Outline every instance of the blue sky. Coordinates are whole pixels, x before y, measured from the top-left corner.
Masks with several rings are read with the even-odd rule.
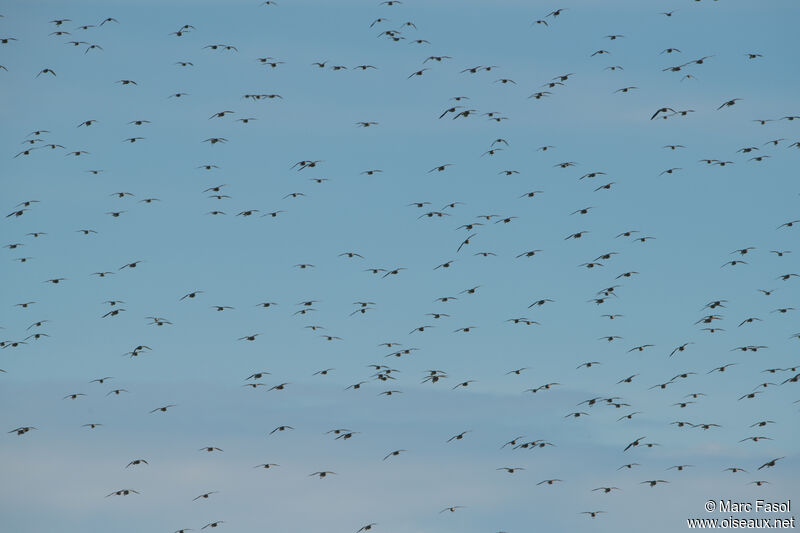
[[[24,246],[0,250],[0,341],[19,341],[38,331],[49,336],[0,350],[0,428],[36,427],[36,431],[0,437],[0,513],[11,531],[157,531],[195,528],[223,519],[220,531],[244,531],[268,524],[283,531],[353,531],[374,521],[378,532],[573,530],[676,531],[688,517],[717,517],[701,508],[707,499],[787,500],[797,492],[798,384],[770,386],[754,399],[737,400],[764,382],[783,382],[797,371],[761,372],[798,366],[798,311],[773,312],[799,306],[800,278],[775,279],[799,271],[797,250],[781,257],[769,251],[796,249],[798,226],[775,228],[800,217],[796,176],[800,120],[778,120],[798,114],[793,2],[707,1],[570,3],[413,1],[390,7],[360,0],[329,3],[284,0],[274,7],[251,2],[9,2],[0,9],[0,47],[2,206],[6,215],[37,199],[26,212],[0,221],[2,243]],[[536,451],[500,447],[519,435],[556,444]],[[623,408],[577,406],[593,397],[621,397]],[[469,118],[437,118],[454,104],[479,111]],[[724,332],[707,333],[695,321],[714,312]],[[397,380],[378,382],[369,364],[390,365]],[[507,224],[490,221],[465,232],[482,214],[516,218]],[[247,375],[268,370],[259,389],[243,387]],[[359,432],[346,442],[324,432],[336,427]],[[660,447],[622,451],[643,435]],[[649,120],[664,106],[693,113]],[[418,349],[397,359],[384,341]],[[432,368],[448,373],[438,384],[420,383]],[[697,391],[707,395],[684,409],[672,405]],[[669,425],[677,420],[722,426],[707,430]],[[630,229],[655,238],[644,243],[617,235]],[[596,305],[598,290],[617,285],[616,296]],[[649,388],[685,372],[696,372],[662,390]],[[578,267],[608,252],[618,252],[596,268]],[[124,312],[110,318],[108,300],[124,300]],[[372,275],[365,268],[402,269],[397,276]],[[352,315],[358,301],[375,302],[366,313]],[[755,353],[731,350],[748,344],[769,346]],[[35,130],[49,130],[33,145],[23,144]],[[403,41],[377,36],[385,30],[400,30]],[[675,73],[662,69],[710,56]],[[215,43],[235,46],[239,52],[203,49]],[[301,160],[322,160],[315,168],[291,168]],[[561,385],[534,394],[521,392],[552,382]],[[153,348],[132,358],[124,355],[140,344]],[[282,98],[250,100],[244,94],[279,94]],[[705,158],[735,162],[724,167],[697,162]],[[506,322],[517,316],[540,322],[529,326]],[[755,470],[770,459],[785,456],[775,468]],[[571,72],[563,87],[541,86]],[[497,67],[471,75],[460,71],[480,65]],[[308,475],[325,469],[338,474],[321,480]],[[125,487],[141,494],[104,498]],[[591,491],[603,485],[621,488],[609,495]],[[204,190],[224,184],[220,201]],[[652,478],[671,482],[652,488],[640,484]],[[281,62],[274,69],[257,61],[265,56]],[[702,309],[713,300],[726,300],[725,308]],[[166,318],[172,325],[149,325],[151,316]],[[195,28],[179,37],[170,34],[187,24]],[[538,100],[527,97],[545,89],[553,94]],[[315,311],[297,316],[308,299]],[[593,521],[581,511],[606,511]],[[296,429],[268,435],[280,424]],[[125,469],[138,457],[150,463]],[[419,218],[430,210],[450,215]],[[773,440],[738,442],[754,435]],[[734,362],[723,374],[709,370]],[[166,413],[148,411],[175,403]]]

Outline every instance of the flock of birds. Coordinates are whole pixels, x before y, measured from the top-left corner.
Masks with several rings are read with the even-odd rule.
[[[619,353],[642,357],[626,363],[631,370],[606,386],[583,375],[611,361],[563,355],[574,371],[540,381],[533,362],[531,367],[504,368],[501,356],[495,358],[498,377],[456,375],[441,368],[426,369],[414,378],[409,372],[409,362],[424,352],[430,329],[452,335],[480,335],[484,323],[461,322],[469,298],[492,290],[492,279],[477,280],[478,283],[442,296],[422,295],[420,300],[430,307],[416,316],[409,312],[404,324],[387,323],[376,327],[387,339],[376,347],[379,360],[370,364],[371,372],[347,378],[344,389],[349,394],[366,388],[383,398],[415,394],[422,387],[436,388],[437,393],[479,388],[482,381],[502,378],[506,392],[543,402],[551,419],[565,419],[561,423],[603,415],[616,429],[619,463],[604,466],[611,484],[585,488],[601,495],[623,492],[639,485],[655,491],[665,484],[681,485],[681,473],[701,466],[679,463],[660,471],[647,466],[659,452],[659,436],[684,430],[713,433],[721,425],[714,422],[715,412],[703,408],[709,394],[702,392],[714,379],[724,379],[746,366],[753,376],[746,387],[715,389],[717,395],[726,395],[738,406],[741,402],[764,402],[769,406],[758,420],[741,419],[737,428],[738,444],[762,446],[773,439],[773,426],[792,427],[797,421],[786,417],[786,404],[799,403],[790,398],[800,381],[800,360],[787,366],[770,364],[776,351],[792,351],[791,343],[800,342],[800,332],[788,331],[785,337],[730,347],[730,354],[758,354],[758,358],[726,360],[714,367],[692,363],[691,354],[708,338],[725,339],[726,330],[758,327],[761,322],[795,321],[799,308],[792,307],[800,272],[790,248],[797,242],[800,219],[790,215],[774,226],[759,219],[751,221],[765,233],[772,231],[783,246],[767,250],[757,243],[730,251],[720,269],[742,269],[752,261],[773,261],[774,275],[757,288],[734,284],[726,297],[698,303],[699,315],[691,318],[697,334],[692,339],[678,339],[667,347],[655,343],[626,344],[636,331],[625,330],[627,312],[623,292],[640,290],[634,285],[640,275],[621,245],[659,247],[659,235],[625,226],[619,233],[603,236],[591,223],[594,209],[603,210],[604,200],[626,184],[601,170],[580,171],[574,176],[560,177],[580,164],[570,159],[553,159],[541,171],[559,173],[559,179],[590,183],[588,191],[596,195],[595,205],[579,207],[566,214],[582,229],[557,233],[564,245],[583,246],[582,242],[595,237],[609,247],[600,254],[586,252],[584,263],[560,265],[561,269],[580,267],[587,271],[600,271],[607,281],[585,300],[610,330],[594,341],[603,346],[620,346]],[[11,190],[25,196],[16,198],[9,195],[8,176],[2,198],[7,207],[2,231],[6,264],[13,261],[24,266],[3,267],[3,278],[23,287],[45,284],[66,286],[77,276],[123,280],[130,296],[125,301],[109,292],[95,320],[106,322],[125,319],[143,304],[135,298],[142,282],[137,276],[144,269],[157,270],[161,258],[129,257],[125,262],[109,265],[108,270],[58,273],[63,258],[47,252],[49,239],[94,239],[98,234],[116,231],[97,229],[104,224],[70,227],[59,223],[39,228],[40,212],[48,210],[47,202],[39,200],[35,186],[23,184]],[[503,273],[502,262],[534,261],[553,252],[538,248],[522,249],[505,256],[483,235],[519,223],[531,209],[512,202],[534,202],[547,197],[546,185],[511,197],[507,205],[471,205],[461,201],[387,199],[410,213],[409,224],[449,223],[458,236],[437,244],[436,257],[427,270],[448,274],[462,264],[481,261]],[[111,172],[91,165],[93,155],[104,150],[104,143],[147,144],[149,132],[161,126],[158,116],[150,116],[130,98],[129,138],[103,140],[95,146],[75,146],[75,140],[83,130],[103,129],[105,120],[100,109],[95,117],[74,117],[75,131],[60,131],[48,125],[48,116],[29,117],[32,127],[18,133],[21,149],[7,150],[7,159],[17,160],[14,164],[36,165],[38,159],[61,153],[67,158],[87,159],[87,168],[83,170],[92,177],[111,180]],[[498,71],[482,81],[493,86],[515,86],[519,84],[497,64],[471,65],[466,57],[428,54],[435,40],[418,37],[423,34],[424,25],[413,21],[414,3],[394,0],[375,3],[379,15],[363,24],[366,35],[376,34],[379,39],[411,46],[407,53],[418,55],[421,66],[412,72],[390,72],[387,75],[410,84],[459,63],[458,76],[470,77]],[[227,177],[195,189],[206,197],[196,217],[283,220],[293,212],[303,211],[302,199],[323,194],[322,187],[341,188],[357,210],[360,194],[347,180],[350,178],[327,173],[332,163],[324,158],[298,160],[285,154],[271,155],[284,160],[286,172],[303,177],[316,188],[315,192],[287,192],[280,200],[284,208],[228,207],[234,203],[235,180],[248,178]],[[58,337],[47,332],[54,323],[65,320],[76,302],[59,301],[59,292],[48,292],[44,298],[60,315],[38,316],[41,300],[8,301],[4,298],[0,333],[0,381],[14,382],[18,358],[40,345],[46,350],[58,350]],[[472,100],[455,88],[452,99],[442,104],[429,121],[472,121],[472,128],[492,127],[482,152],[475,152],[473,161],[422,162],[420,172],[431,179],[485,160],[502,160],[503,153],[521,149],[536,155],[569,152],[568,146],[533,146],[525,138],[506,138],[498,130],[514,115],[472,108]],[[147,302],[148,308],[168,305],[165,302],[202,307],[209,314],[254,313],[264,308],[290,314],[292,320],[302,321],[298,329],[320,337],[321,342],[344,343],[346,339],[329,330],[327,324],[315,322],[325,302],[302,293],[302,286],[293,288],[297,294],[296,302],[274,301],[272,299],[237,303],[217,301],[224,295],[213,289],[216,274],[205,274],[209,285],[188,291],[161,295],[163,302]],[[560,445],[557,435],[509,435],[497,442],[497,450],[484,452],[496,458],[497,472],[528,477],[531,486],[569,485],[571,479],[540,478],[519,450],[540,450],[541,455]],[[800,147],[800,138],[770,138],[749,141],[722,159],[704,158],[694,163],[697,170],[676,166],[653,171],[660,179],[701,170],[711,166],[766,164],[767,160],[795,158]],[[95,24],[80,25],[68,18],[56,18],[38,25],[51,31],[43,39],[52,39],[52,45],[73,47],[83,55],[109,54],[113,52],[102,43],[107,32],[124,32],[126,20],[113,17],[100,18]],[[136,394],[136,384],[123,375],[105,376],[103,357],[86,361],[84,385],[60,392],[64,402],[74,402],[76,416],[88,416],[91,410],[80,411],[85,396],[124,397]],[[505,307],[518,309],[499,319],[507,328],[529,326],[525,334],[548,328],[548,309],[557,303],[564,288],[539,286],[542,295],[522,296],[530,292],[526,286],[516,292],[525,302],[504,302]],[[355,239],[344,238],[337,259],[363,276],[364,293],[375,281],[401,283],[414,269],[408,262],[375,266],[366,250],[348,248]],[[206,29],[187,23],[170,27],[169,39],[195,39],[197,57],[172,61],[167,40],[162,55],[153,61],[174,62],[174,69],[201,70],[204,54],[244,54],[253,52],[238,44],[196,41]],[[141,196],[133,182],[107,189],[104,217],[122,225],[135,210],[164,205],[177,199]],[[704,104],[693,110],[667,104],[653,109],[637,119],[648,125],[680,119],[694,114],[730,113],[731,108],[748,105],[757,110],[758,103],[723,94],[712,107]],[[719,482],[761,487],[770,483],[772,473],[792,459],[769,455],[751,464],[731,464],[724,471],[735,475],[733,479]],[[234,385],[248,390],[281,393],[310,376],[273,377],[273,371],[255,368]],[[235,101],[221,102],[219,110],[197,110],[210,125],[231,122],[246,128],[270,127],[265,116],[243,114]],[[159,467],[151,457],[121,458],[119,472],[112,477],[123,487],[98,491],[98,498],[146,497],[146,493],[126,485],[126,471]],[[526,97],[528,104],[541,106],[586,73],[565,72],[546,80]],[[678,74],[680,83],[702,83],[696,76],[716,55],[676,61],[658,70]],[[160,347],[129,339],[146,337],[135,318],[130,324],[131,335],[121,340],[128,348],[124,355],[135,363],[155,355]],[[374,298],[339,294],[343,301],[355,300],[342,315],[351,321],[376,314],[389,303]],[[650,406],[671,409],[672,419],[657,420],[663,427],[653,436],[626,429],[624,424],[648,416]],[[0,62],[11,54],[24,57],[26,41],[13,35],[14,20],[0,19]],[[576,8],[553,9],[530,22],[530,31],[549,31],[554,35]],[[553,392],[581,383],[582,390],[592,385],[605,391],[570,405],[545,398]],[[682,370],[662,377],[658,383],[643,382],[649,363],[644,356],[666,359],[671,363],[679,360]],[[142,411],[154,417],[180,417],[181,403],[160,403],[144,396],[136,401]],[[17,72],[0,64],[5,84],[15,76],[29,76],[55,83],[61,78],[59,65],[47,65],[34,72]],[[251,344],[270,343],[268,330],[244,331],[228,340],[229,350],[235,352]],[[329,60],[310,61],[305,68],[331,71],[357,70],[384,73],[380,64],[343,65]],[[761,312],[747,316],[732,302],[743,291],[759,292],[766,303]],[[193,324],[156,313],[142,317],[148,326],[179,329],[190,338]],[[280,252],[296,261],[291,268],[301,272],[319,270],[302,256],[315,256],[315,244]],[[9,438],[36,439],[49,430],[32,420],[8,428]],[[624,33],[598,36],[607,44],[586,54],[593,59],[614,55],[615,48],[627,44]],[[800,124],[800,115],[788,108],[783,116],[747,119],[757,127],[771,124]],[[234,141],[221,135],[198,139],[197,152],[205,157],[217,155],[215,145],[224,145]],[[257,57],[253,61],[278,77],[285,65],[297,61],[295,58]],[[236,517],[193,523],[177,532],[231,527],[235,531]],[[270,438],[278,438],[305,424],[301,416],[289,424],[278,422],[260,432]],[[431,503],[431,514],[467,513],[480,504]],[[339,368],[349,361],[331,362],[328,358],[313,372],[313,379],[335,379]],[[375,463],[389,463],[414,454],[414,449],[375,450]],[[334,440],[347,441],[368,432],[339,427],[318,429]],[[354,117],[350,127],[380,131],[393,125],[365,117]],[[444,438],[427,436],[451,447],[474,436],[475,429],[463,429]],[[29,264],[47,262],[54,274],[48,279],[33,279],[25,270]],[[292,94],[244,93],[242,99],[247,102],[292,99]],[[190,170],[206,176],[226,175],[216,161],[201,164]],[[297,471],[297,475],[323,479],[347,475],[346,471]],[[126,78],[109,81],[117,90],[138,91],[139,81]],[[258,8],[279,19],[282,2],[264,1]],[[527,173],[525,170],[496,165],[496,174],[504,179]],[[760,52],[746,50],[737,53],[743,63],[767,60]],[[657,392],[683,388],[682,384],[691,383],[693,392],[673,396],[668,400]],[[381,522],[364,521],[354,532],[391,529]],[[387,168],[367,168],[357,176],[365,179],[380,179]],[[684,57],[680,49],[671,46],[654,52],[655,57]],[[607,514],[603,507],[575,510],[591,520]],[[679,19],[683,10],[654,14],[671,24]],[[208,454],[237,453],[211,444],[197,450]],[[678,157],[688,147],[670,143],[660,148]],[[191,500],[203,502],[214,500],[217,490],[204,491]],[[81,427],[102,432],[106,421],[86,421]],[[627,84],[614,92],[623,98],[641,88]],[[178,100],[191,98],[188,92],[164,93],[164,98]],[[282,468],[278,462],[263,462],[252,467],[267,470]],[[624,65],[607,65],[602,69],[609,75],[624,71]],[[308,157],[320,157],[314,146],[301,147]],[[530,422],[520,421],[520,434],[532,430]],[[648,475],[627,477],[628,471],[646,470]],[[583,335],[581,324],[575,325],[575,337]],[[248,395],[241,402],[263,402]],[[424,194],[423,190],[406,190],[408,195]],[[416,288],[411,284],[403,287],[410,295]],[[629,399],[636,387],[639,401]],[[14,418],[8,408],[2,420]],[[317,222],[335,226],[336,219]],[[36,257],[27,255],[27,249],[36,249]],[[190,265],[203,275],[202,265]],[[603,409],[614,414],[612,418],[602,414]],[[747,378],[740,374],[734,385]],[[192,137],[192,130],[179,134]],[[313,211],[304,215],[314,220]]]

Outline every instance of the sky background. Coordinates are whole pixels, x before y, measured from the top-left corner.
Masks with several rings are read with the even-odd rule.
[[[0,340],[14,342],[38,332],[49,335],[0,352],[0,515],[10,532],[173,531],[223,520],[218,530],[356,531],[367,523],[388,532],[653,531],[680,531],[688,517],[727,517],[702,510],[707,499],[784,501],[798,495],[798,384],[786,383],[800,364],[800,278],[776,279],[800,271],[799,226],[776,228],[800,217],[799,158],[800,120],[778,120],[798,113],[797,4],[789,1],[542,2],[407,1],[393,7],[364,1],[194,2],[4,2],[0,11],[0,53],[0,206],[7,215],[38,199],[24,214],[0,219],[1,244],[23,244],[0,252]],[[500,446],[519,435],[555,444],[535,451]],[[512,222],[462,228],[482,215],[518,216]],[[467,118],[437,118],[445,109],[462,104],[479,112]],[[625,407],[577,405],[594,397],[620,397]],[[694,323],[711,312],[722,316],[713,335]],[[369,364],[390,365],[396,380],[379,382]],[[46,130],[29,155],[17,155],[35,130]],[[256,371],[270,371],[257,390],[242,385]],[[658,447],[622,451],[632,440],[644,436]],[[661,106],[693,113],[649,120]],[[336,427],[360,432],[346,441],[324,433]],[[677,420],[721,425],[708,430],[670,425]],[[418,349],[397,359],[384,341]],[[421,383],[430,368],[449,375],[437,384]],[[619,253],[595,268],[578,267],[609,251]],[[697,391],[707,395],[684,409],[672,405]],[[630,229],[655,238],[642,243],[617,235]],[[110,318],[107,300],[123,300],[125,312]],[[650,388],[686,371],[697,373],[661,389]],[[397,276],[372,275],[365,268],[401,268]],[[706,56],[711,58],[673,73],[661,70]],[[753,399],[737,400],[765,382],[776,382]],[[617,285],[614,296],[596,305],[598,290]],[[351,316],[357,301],[374,302],[369,311]],[[203,49],[212,43],[236,46],[239,52]],[[399,43],[378,35],[389,29],[402,31]],[[301,160],[322,160],[315,168],[291,168]],[[316,300],[311,313],[296,315],[305,300]],[[522,392],[551,382],[561,385],[534,394]],[[153,348],[134,357],[123,355],[140,344]],[[119,489],[135,489],[139,495],[104,497]],[[279,94],[282,98],[250,100],[244,94]],[[706,158],[735,162],[724,167],[697,162]],[[731,350],[746,345],[769,346],[755,353]],[[563,87],[541,86],[570,72]],[[325,469],[338,474],[318,480],[308,474]],[[203,190],[224,184],[219,201]],[[258,62],[265,56],[283,62],[274,69]],[[168,319],[172,325],[149,325],[151,315]],[[725,308],[702,309],[713,300],[726,300]],[[653,488],[640,483],[654,478],[670,482]],[[181,36],[169,35],[187,23],[195,28]],[[591,490],[605,485],[622,489],[609,494]],[[508,323],[524,316],[540,325]],[[481,64],[492,71],[460,73]],[[779,456],[776,468],[756,469]],[[280,424],[296,429],[269,435]],[[36,426],[22,437],[10,430]],[[605,511],[592,521],[582,511]],[[509,118],[496,124],[486,112]],[[125,468],[140,457],[150,464]],[[738,442],[754,435],[773,440]],[[450,215],[419,218],[431,210]]]

